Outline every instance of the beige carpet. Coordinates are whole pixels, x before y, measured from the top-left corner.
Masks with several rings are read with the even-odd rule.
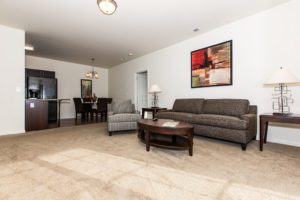
[[[146,152],[144,144],[138,141],[136,133],[116,134],[111,137],[107,136],[106,127],[104,123],[54,129],[15,136],[8,136],[0,137],[0,199],[14,199],[21,200],[26,199],[51,200],[60,199],[67,200],[80,199],[84,200],[97,199],[169,199],[173,200],[180,199],[220,199],[224,200],[235,199],[263,200],[268,199],[300,199],[300,148],[268,143],[263,152],[258,151],[258,141],[251,142],[246,152],[242,152],[239,145],[198,137],[194,138],[194,157],[189,157],[187,151],[178,151],[168,150],[151,147],[150,152]]]

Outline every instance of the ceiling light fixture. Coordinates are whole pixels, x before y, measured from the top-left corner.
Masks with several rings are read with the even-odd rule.
[[[25,50],[32,51],[34,51],[34,47],[31,45],[25,45]]]
[[[86,77],[92,79],[98,79],[99,77],[98,73],[96,73],[98,72],[94,70],[94,64],[95,58],[91,58],[92,66],[92,70],[86,73]]]
[[[107,15],[111,15],[116,11],[117,7],[117,3],[113,0],[97,0],[97,4],[101,12],[102,12]]]

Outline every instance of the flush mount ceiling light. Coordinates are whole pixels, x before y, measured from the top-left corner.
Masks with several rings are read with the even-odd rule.
[[[97,0],[97,4],[99,8],[101,11],[102,12],[107,15],[111,15],[112,14],[116,11],[117,7],[117,3],[113,0]]]

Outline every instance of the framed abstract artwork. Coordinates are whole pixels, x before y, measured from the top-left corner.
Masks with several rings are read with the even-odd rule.
[[[91,98],[92,96],[92,80],[85,79],[81,79],[81,98]]]
[[[216,86],[223,86],[232,85],[232,40],[224,42],[204,48],[197,50],[191,52],[191,88],[207,87]]]

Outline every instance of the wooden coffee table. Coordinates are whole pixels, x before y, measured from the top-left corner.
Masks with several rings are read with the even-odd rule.
[[[193,132],[194,128],[191,124],[183,122],[179,122],[179,124],[174,127],[163,127],[163,123],[172,121],[173,120],[158,119],[156,122],[151,119],[142,119],[138,121],[139,133],[138,137],[140,138],[142,142],[146,143],[146,150],[148,151],[150,150],[150,146],[154,146],[163,148],[176,149],[180,150],[181,149],[189,149],[189,155],[192,156],[193,154]]]

